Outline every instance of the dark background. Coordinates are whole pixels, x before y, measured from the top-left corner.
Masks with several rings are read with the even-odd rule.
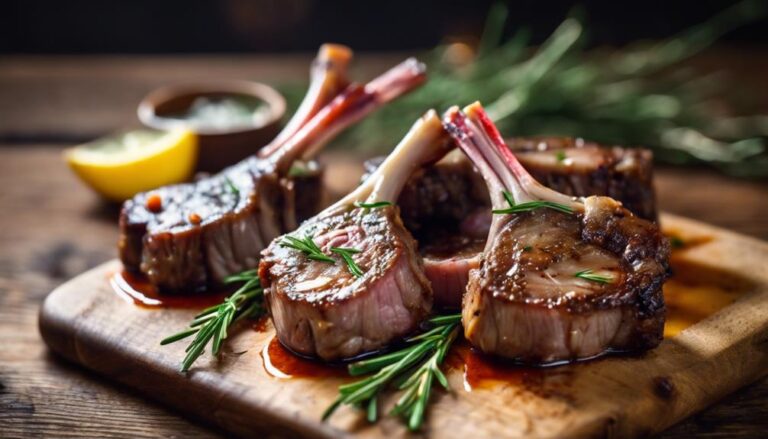
[[[428,48],[452,38],[473,39],[480,35],[487,12],[493,1],[451,2],[432,0],[387,1],[249,0],[200,1],[194,0],[6,0],[0,3],[0,53],[184,53],[310,51],[323,42],[329,41],[348,44],[359,50],[395,50]],[[529,26],[534,32],[534,43],[542,42],[577,4],[587,23],[593,45],[620,45],[633,40],[666,37],[702,21],[735,2],[721,0],[687,1],[584,1],[580,2],[522,0],[508,2],[510,13],[508,33],[520,26]],[[733,44],[750,45],[768,43],[768,20],[762,20],[728,34],[723,40]]]

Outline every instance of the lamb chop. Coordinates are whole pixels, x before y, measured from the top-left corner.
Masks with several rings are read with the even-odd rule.
[[[262,254],[259,275],[278,338],[282,344],[298,354],[329,360],[346,359],[384,347],[416,329],[432,309],[432,290],[424,273],[416,242],[401,221],[398,207],[388,201],[396,199],[411,174],[420,167],[439,159],[449,149],[449,138],[435,112],[430,111],[418,121],[376,172],[354,191],[301,226],[295,232],[275,240]]]
[[[548,187],[564,194],[583,197],[593,195],[604,195],[621,202],[623,206],[637,216],[652,221],[656,221],[657,215],[652,175],[653,154],[649,149],[601,145],[578,138],[558,137],[534,137],[530,138],[509,138],[506,142],[526,170],[538,181]]]
[[[484,181],[464,154],[457,150],[452,152],[433,166],[418,171],[411,177],[398,200],[403,222],[419,242],[427,276],[433,284],[436,307],[451,309],[459,308],[470,269],[477,268],[491,222],[490,201]],[[546,186],[568,195],[578,196],[605,195],[622,202],[625,207],[640,217],[655,221],[657,217],[652,179],[652,153],[648,149],[607,146],[572,138],[541,137],[507,139],[508,146],[513,150],[525,169]],[[377,157],[364,162],[365,178],[379,166],[383,158]]]
[[[297,211],[304,215],[318,210],[319,185],[292,178],[290,169],[297,160],[310,158],[339,132],[386,103],[420,85],[425,79],[424,66],[414,59],[409,59],[365,85],[347,84],[346,69],[352,52],[344,46],[324,45],[312,67],[312,83],[307,96],[296,114],[281,134],[258,154],[226,169],[218,174],[192,183],[165,187],[138,195],[124,204],[120,220],[121,235],[119,245],[120,257],[127,270],[142,273],[162,291],[168,293],[200,291],[212,286],[219,286],[227,276],[257,266],[260,252],[272,239],[297,226]],[[296,186],[312,188],[309,194],[297,194]]]
[[[592,196],[581,199],[562,194],[541,185],[520,164],[480,105],[476,103],[460,111],[454,107],[444,116],[444,125],[486,180],[494,211],[494,215],[479,269],[471,270],[462,308],[462,319],[466,338],[478,349],[526,363],[545,364],[593,357],[609,351],[637,351],[655,347],[662,339],[665,311],[662,286],[669,273],[669,245],[655,223],[636,217],[618,202],[608,197]]]

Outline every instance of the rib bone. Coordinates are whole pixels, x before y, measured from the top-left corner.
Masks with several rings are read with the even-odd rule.
[[[541,185],[530,176],[507,147],[479,104],[475,103],[460,111],[456,108],[450,109],[443,120],[446,128],[486,180],[494,209],[510,208],[502,191],[513,194],[515,206],[525,202],[544,201],[561,204],[568,212],[542,207],[521,212],[494,215],[479,268],[471,270],[462,308],[465,335],[479,350],[508,357],[522,362],[539,364],[590,358],[612,350],[629,351],[649,349],[661,341],[664,322],[664,302],[661,287],[668,274],[669,245],[656,224],[636,217],[611,198],[592,196],[583,199],[573,199]]]
[[[285,237],[278,238],[263,252],[259,272],[267,303],[280,341],[293,351],[327,360],[345,359],[383,347],[414,330],[432,308],[432,291],[424,274],[416,243],[402,224],[397,206],[389,205],[378,208],[356,207],[355,202],[393,201],[414,170],[441,157],[448,149],[448,137],[434,111],[430,111],[418,121],[377,171],[359,187],[340,201],[301,225],[291,236],[296,239],[309,239],[334,262],[311,260],[305,253],[285,245]],[[331,249],[339,247],[352,249],[351,257],[363,273],[356,275]]]

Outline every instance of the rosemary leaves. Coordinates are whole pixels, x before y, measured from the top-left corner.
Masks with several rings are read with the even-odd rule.
[[[235,197],[239,199],[240,195],[240,191],[239,190],[232,181],[229,177],[225,176],[224,179],[225,185],[228,191]]]
[[[384,391],[393,386],[398,390],[403,391],[402,395],[390,414],[403,417],[411,430],[418,430],[422,425],[433,385],[435,380],[447,390],[448,382],[440,367],[444,360],[447,352],[458,334],[461,317],[460,313],[431,318],[428,322],[431,328],[418,335],[406,340],[406,347],[396,351],[353,363],[347,367],[351,376],[374,374],[368,377],[339,387],[339,396],[323,414],[323,420],[328,419],[340,405],[351,405],[365,408],[368,421],[375,422],[378,418],[378,398]]]
[[[548,201],[533,201],[516,204],[512,194],[507,191],[501,191],[505,199],[510,206],[509,208],[501,209],[493,209],[492,214],[511,214],[531,211],[540,208],[548,208],[568,214],[573,214],[573,209],[566,205]]]
[[[358,201],[354,203],[355,207],[367,209],[375,209],[393,205],[393,203],[388,201],[380,201],[376,202],[368,203]]]
[[[306,235],[302,240],[288,235],[286,235],[281,243],[282,246],[288,247],[302,252],[310,259],[335,264],[336,260],[325,254],[314,241],[310,235]],[[350,273],[359,278],[363,276],[363,272],[351,256],[360,252],[360,250],[352,248],[331,247],[331,252],[340,255],[343,260],[346,264]]]
[[[592,269],[583,270],[578,272],[574,274],[574,277],[580,278],[594,282],[601,283],[605,284],[613,282],[613,277],[603,275],[595,274]]]
[[[195,316],[187,329],[164,339],[159,344],[166,345],[194,335],[196,336],[186,349],[186,354],[181,366],[181,371],[185,373],[202,354],[208,344],[212,342],[211,352],[214,356],[218,355],[232,325],[245,318],[256,318],[262,315],[265,311],[263,304],[263,292],[256,270],[250,270],[226,278],[226,283],[244,283],[241,287],[220,304],[208,308]]]
[[[327,262],[332,264],[336,261],[322,252],[322,251],[310,235],[306,235],[302,240],[286,234],[281,244],[282,246],[292,248],[302,252],[310,259],[318,261]]]
[[[350,273],[359,278],[363,276],[363,272],[353,259],[351,255],[353,254],[360,253],[360,250],[349,248],[331,247],[332,252],[340,255],[346,264]]]

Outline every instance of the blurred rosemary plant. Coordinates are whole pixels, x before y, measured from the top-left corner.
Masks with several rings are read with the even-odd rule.
[[[422,88],[380,110],[347,133],[339,143],[373,151],[385,151],[405,133],[412,122],[428,108],[445,109],[451,105],[464,105],[480,99],[505,136],[552,135],[576,136],[607,144],[640,145],[652,148],[658,161],[677,164],[706,163],[733,175],[748,177],[768,177],[768,155],[765,141],[768,134],[768,115],[732,117],[727,114],[743,114],[746,102],[720,74],[700,75],[679,63],[701,51],[730,30],[766,16],[768,3],[760,0],[746,0],[732,6],[709,20],[670,39],[650,44],[638,44],[608,53],[586,50],[585,28],[578,18],[567,18],[540,47],[529,47],[529,32],[523,28],[503,43],[502,37],[507,15],[507,8],[499,3],[491,9],[476,56],[470,62],[459,65],[447,62],[450,46],[439,46],[426,56],[430,79]],[[723,106],[731,110],[723,114]]]

